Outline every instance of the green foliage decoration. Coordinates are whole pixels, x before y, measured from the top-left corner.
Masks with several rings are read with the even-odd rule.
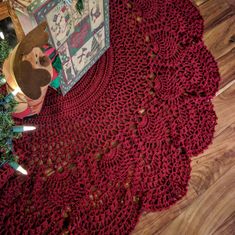
[[[12,140],[21,136],[21,135],[22,134],[13,132],[12,129],[14,125],[14,121],[12,118],[12,113],[17,103],[13,98],[6,102],[5,97],[2,93],[3,93],[3,89],[1,89],[1,88],[5,83],[4,75],[0,74],[0,91],[1,91],[0,98],[0,165],[1,165],[6,162],[11,162],[16,160],[16,156],[13,153],[13,149]],[[0,43],[0,65],[1,69],[5,60],[8,56],[11,50],[11,49],[7,40],[1,40]]]
[[[21,135],[22,134],[13,132],[12,129],[15,124],[14,125],[14,121],[12,118],[12,113],[17,103],[14,99],[10,100],[7,104],[4,100],[4,96],[0,93],[0,163],[14,161],[16,156],[13,153],[13,151],[12,140],[21,136]]]
[[[0,66],[2,67],[3,64],[5,60],[8,56],[11,50],[10,46],[7,40],[3,39],[5,40],[0,40]]]

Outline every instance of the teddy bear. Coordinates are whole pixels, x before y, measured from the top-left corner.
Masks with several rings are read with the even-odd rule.
[[[25,36],[25,37],[13,50],[3,64],[3,71],[7,84],[7,89],[9,93],[14,91],[16,88],[20,90],[15,97],[15,99],[18,103],[14,112],[13,116],[20,119],[40,113],[46,94],[49,84],[58,80],[58,74],[59,70],[53,69],[52,60],[56,59],[49,56],[53,54],[59,57],[56,53],[51,53],[56,50],[48,46],[49,34],[45,31],[48,23],[43,22]],[[57,88],[59,86],[57,81]]]

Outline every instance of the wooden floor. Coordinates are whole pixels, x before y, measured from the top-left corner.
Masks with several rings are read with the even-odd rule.
[[[222,79],[219,91],[213,101],[218,118],[218,123],[213,144],[200,156],[193,159],[191,179],[189,185],[189,190],[186,197],[168,210],[161,212],[151,213],[143,215],[135,230],[132,235],[154,234],[169,235],[235,235],[235,0],[193,0],[198,7],[205,21],[204,41],[218,63]]]

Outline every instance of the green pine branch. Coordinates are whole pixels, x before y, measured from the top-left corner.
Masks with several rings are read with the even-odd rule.
[[[9,43],[7,40],[1,40],[0,43],[0,66],[4,65],[3,64],[3,63],[8,56],[11,50]]]
[[[0,108],[0,162],[11,161],[15,159],[15,157],[12,152],[12,148],[13,148],[12,144],[12,140],[21,136],[21,134],[13,132],[12,129],[15,124],[12,118],[12,113],[17,103],[14,99],[7,103],[3,104],[4,102],[4,97],[1,93],[0,96],[0,103],[1,101]]]

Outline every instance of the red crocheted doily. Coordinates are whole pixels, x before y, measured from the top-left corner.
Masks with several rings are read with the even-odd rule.
[[[211,143],[216,122],[216,116],[210,99],[216,94],[220,78],[216,63],[202,42],[203,21],[198,11],[189,0],[141,0],[129,2],[121,1],[110,1],[110,13],[111,47],[73,89],[64,98],[50,89],[43,110],[39,116],[24,121],[24,123],[36,125],[36,132],[25,134],[14,144],[21,163],[29,172],[28,176],[19,175],[6,165],[0,171],[0,234],[65,234],[69,231],[73,234],[127,234],[134,229],[141,212],[159,210],[169,207],[185,195],[190,175],[190,158],[200,153]]]

